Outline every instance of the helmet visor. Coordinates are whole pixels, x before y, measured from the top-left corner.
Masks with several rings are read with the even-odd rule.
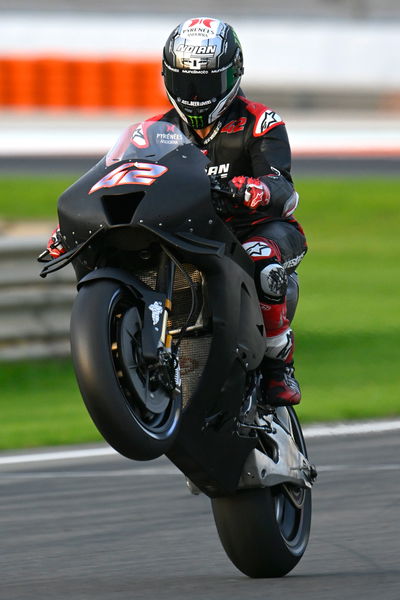
[[[209,71],[194,71],[173,69],[164,63],[164,77],[167,90],[172,96],[180,102],[182,101],[200,103],[208,103],[215,100],[228,93],[233,87],[236,81],[234,74],[234,68],[232,64],[228,65],[225,69],[214,73]]]

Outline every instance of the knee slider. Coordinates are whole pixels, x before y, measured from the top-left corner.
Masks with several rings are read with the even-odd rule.
[[[267,298],[275,301],[281,298],[284,298],[286,294],[288,285],[288,280],[286,272],[282,265],[278,263],[270,263],[263,268],[260,272],[260,281],[261,289]]]

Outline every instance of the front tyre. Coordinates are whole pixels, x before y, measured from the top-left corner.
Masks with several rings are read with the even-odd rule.
[[[226,553],[237,568],[249,577],[259,578],[282,577],[293,569],[304,554],[308,542],[311,523],[311,490],[307,488],[299,488],[285,484],[267,488],[241,490],[232,496],[212,499],[212,507],[219,536]],[[301,429],[293,409],[280,409],[287,411],[294,438],[302,453],[306,456],[306,449]],[[260,442],[262,450],[262,436]]]
[[[168,451],[177,436],[181,407],[181,398],[162,385],[162,377],[157,377],[157,368],[150,371],[141,357],[141,319],[134,295],[118,281],[98,279],[84,285],[80,290],[74,303],[71,318],[71,351],[76,376],[85,405],[98,430],[108,443],[119,453],[133,460],[150,460],[160,456]]]

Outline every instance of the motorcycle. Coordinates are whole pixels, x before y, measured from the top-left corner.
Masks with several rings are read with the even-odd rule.
[[[38,259],[46,263],[40,275],[44,277],[72,262],[76,274],[78,291],[71,314],[71,353],[76,376],[86,408],[102,436],[117,452],[133,460],[150,460],[165,454],[186,477],[191,492],[205,494],[210,498],[217,531],[226,553],[239,570],[251,577],[276,577],[285,575],[297,564],[307,547],[311,520],[311,488],[317,472],[308,459],[301,427],[292,407],[269,408],[262,405],[260,393],[262,378],[259,368],[265,349],[264,327],[253,277],[253,263],[219,214],[224,187],[207,175],[207,158],[174,125],[161,121],[149,121],[131,126],[107,155],[61,195],[57,204],[64,255],[50,260],[46,250]],[[289,312],[293,318],[297,297],[296,275],[291,275],[289,289]]]

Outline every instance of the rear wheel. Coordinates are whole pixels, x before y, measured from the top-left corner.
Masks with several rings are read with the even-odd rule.
[[[143,359],[141,346],[142,324],[134,296],[120,283],[108,280],[96,280],[82,287],[75,301],[71,318],[71,346],[74,368],[84,402],[96,426],[107,442],[123,455],[136,460],[150,460],[167,452],[178,433],[181,399],[171,389],[173,374],[172,358],[166,353],[163,361],[159,364],[149,366]]]
[[[308,542],[311,522],[311,490],[290,485],[284,484],[268,488],[241,490],[233,496],[212,499],[212,506],[218,533],[226,553],[238,569],[248,576],[256,578],[282,577],[294,568],[304,553]],[[293,433],[293,437],[302,453],[306,456],[306,449],[300,425],[293,409],[280,409],[283,418],[287,418]],[[259,449],[265,451],[261,433]]]

